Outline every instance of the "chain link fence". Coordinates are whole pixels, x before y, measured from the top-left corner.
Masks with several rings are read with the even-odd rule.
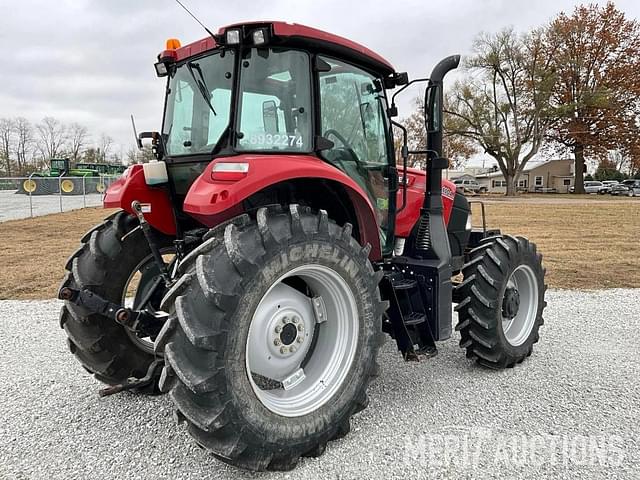
[[[67,176],[55,177],[44,177],[33,174],[26,177],[0,177],[0,222],[13,219],[26,218],[78,209],[93,206],[101,206],[105,190],[120,176],[107,175],[76,177]]]

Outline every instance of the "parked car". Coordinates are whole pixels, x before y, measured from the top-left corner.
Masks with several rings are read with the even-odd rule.
[[[604,187],[603,183],[599,181],[584,181],[584,187],[585,193],[591,194],[595,194],[600,193],[600,192]],[[575,189],[572,185],[569,190],[572,193],[574,193]]]
[[[604,180],[603,182],[602,180],[603,187],[598,193],[602,194],[611,193],[611,190],[613,186],[618,184],[620,183],[616,180]]]
[[[615,195],[640,196],[640,179],[629,179],[615,185],[611,188],[611,195]]]
[[[487,193],[487,187],[481,185],[475,180],[467,180],[459,179],[453,181],[456,186],[456,190],[464,192],[465,191],[471,191],[475,193]]]

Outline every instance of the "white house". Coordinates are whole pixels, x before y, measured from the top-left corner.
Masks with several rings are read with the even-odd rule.
[[[520,176],[517,183],[517,190],[529,192],[546,192],[569,193],[569,188],[573,185],[574,177],[574,161],[571,159],[552,159],[541,162],[528,162]],[[489,192],[496,193],[506,193],[506,181],[504,175],[499,171],[477,175],[476,179],[480,185],[485,186]]]

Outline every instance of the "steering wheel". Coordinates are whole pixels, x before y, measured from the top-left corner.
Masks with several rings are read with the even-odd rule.
[[[353,160],[357,165],[358,167],[362,167],[362,164],[350,143],[344,138],[344,136],[334,129],[329,129],[325,131],[323,136],[326,138],[331,135],[338,139],[343,145],[345,150],[350,154]]]

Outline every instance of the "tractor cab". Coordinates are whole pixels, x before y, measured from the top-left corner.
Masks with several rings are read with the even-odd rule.
[[[59,176],[68,174],[70,170],[70,162],[68,158],[55,158],[50,160],[50,172],[51,176]]]
[[[277,22],[270,24],[236,25],[221,29],[215,41],[208,39],[204,51],[194,54],[194,47],[179,47],[174,39],[167,44],[174,49],[163,52],[156,70],[168,78],[166,105],[160,145],[162,156],[168,166],[169,178],[178,196],[186,196],[194,180],[213,159],[234,157],[239,160],[248,156],[266,164],[277,162],[282,156],[320,159],[352,180],[375,212],[383,251],[390,253],[393,247],[393,216],[397,179],[385,86],[394,86],[395,71],[389,63],[364,47],[330,34],[318,41],[316,29]]]

